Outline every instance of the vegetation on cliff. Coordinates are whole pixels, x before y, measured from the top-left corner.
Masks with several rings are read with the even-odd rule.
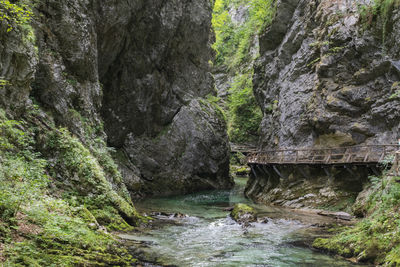
[[[111,184],[106,174],[106,168],[101,167],[96,156],[76,138],[65,129],[57,129],[37,107],[28,112],[25,119],[17,121],[9,119],[4,111],[0,110],[0,261],[7,265],[49,266],[47,265],[67,266],[105,264],[130,265],[134,260],[106,230],[128,230],[133,228],[127,222],[134,224],[140,220],[126,191],[122,185]],[[123,192],[118,192],[113,188],[120,188]]]
[[[381,34],[382,42],[385,47],[386,44],[386,38],[391,29],[392,25],[392,21],[391,20],[393,11],[395,8],[399,8],[400,4],[400,0],[375,0],[371,5],[365,5],[360,7],[361,20],[364,25],[369,26],[377,23],[379,30]]]
[[[7,32],[11,31],[14,27],[23,25],[28,23],[31,19],[33,14],[31,8],[33,1],[19,1],[15,2],[15,1],[10,2],[9,0],[0,0],[0,21],[7,23]]]
[[[354,209],[357,214],[362,214],[366,217],[355,226],[343,230],[333,237],[328,239],[321,238],[314,240],[313,247],[320,249],[347,257],[356,257],[358,261],[390,266],[400,266],[400,216],[399,212],[400,200],[400,177],[390,176],[384,176],[382,177],[371,177],[371,184],[365,190],[367,196],[361,199],[355,204]]]
[[[233,77],[233,82],[230,86],[230,95],[227,101],[228,119],[228,132],[232,142],[240,143],[257,141],[258,129],[261,121],[262,115],[254,97],[252,89],[253,64],[258,56],[258,45],[257,34],[271,22],[275,12],[275,2],[271,0],[216,0],[215,2],[212,22],[216,37],[216,42],[212,45],[216,52],[215,67],[223,70]],[[242,14],[244,22],[232,21],[232,12],[238,12],[239,8],[246,11]]]

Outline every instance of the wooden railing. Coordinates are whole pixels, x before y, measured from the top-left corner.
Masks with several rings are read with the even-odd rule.
[[[364,146],[340,147],[339,148],[307,149],[289,149],[271,150],[249,153],[247,157],[249,164],[323,164],[327,165],[344,164],[354,164],[379,163],[390,157],[394,157],[399,147],[398,145],[368,145]]]

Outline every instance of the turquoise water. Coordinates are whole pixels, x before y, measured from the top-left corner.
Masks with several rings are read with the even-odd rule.
[[[352,264],[340,258],[333,257],[313,251],[306,246],[303,241],[311,239],[320,233],[309,225],[324,218],[310,215],[295,214],[289,210],[267,207],[253,204],[243,197],[243,190],[246,179],[236,179],[236,187],[230,191],[214,191],[198,193],[191,195],[147,200],[137,205],[138,210],[148,214],[161,211],[167,214],[162,215],[156,216],[158,220],[155,227],[140,232],[124,236],[125,238],[142,242],[141,253],[156,258],[163,264],[181,266],[353,266]],[[268,223],[254,223],[246,229],[229,218],[229,211],[223,209],[237,203],[246,203],[255,207],[260,215],[269,217]],[[177,218],[167,215],[176,212],[186,214],[188,217]]]

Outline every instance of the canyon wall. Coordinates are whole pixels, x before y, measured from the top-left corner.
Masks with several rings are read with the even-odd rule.
[[[277,11],[271,24],[260,36],[260,57],[257,62],[253,79],[255,96],[263,112],[263,118],[260,128],[259,149],[316,148],[360,145],[395,144],[400,132],[400,100],[399,96],[400,66],[400,10],[392,5],[385,14],[383,8],[374,13],[367,5],[373,5],[373,1],[318,1],[282,0],[277,2]],[[292,171],[286,174],[293,180],[270,183],[274,180],[264,173],[250,179],[246,192],[253,199],[265,202],[284,202],[290,206],[301,206],[308,202],[312,202],[316,205],[323,205],[320,200],[326,199],[326,204],[333,200],[339,200],[344,190],[355,197],[361,189],[371,170],[359,177],[343,170],[333,170],[336,179],[330,179],[323,171],[305,169],[320,177],[317,182],[310,181],[301,174]],[[342,179],[347,179],[349,186],[343,186]],[[310,188],[306,193],[299,189],[303,188]],[[354,168],[353,173],[364,173]],[[287,197],[281,196],[282,192],[286,192]],[[358,182],[358,187],[351,186]]]
[[[113,154],[132,197],[138,198],[150,195],[165,195],[185,193],[203,189],[218,188],[228,188],[233,184],[229,174],[229,146],[224,117],[216,106],[206,99],[215,94],[214,82],[210,72],[209,62],[212,58],[211,2],[207,0],[197,1],[186,0],[166,1],[51,1],[38,1],[34,9],[33,27],[18,27],[9,33],[4,26],[2,37],[1,76],[7,83],[1,92],[0,103],[10,116],[19,120],[34,103],[44,111],[43,115],[60,127],[66,127],[86,145],[97,139],[104,140],[115,150]]]

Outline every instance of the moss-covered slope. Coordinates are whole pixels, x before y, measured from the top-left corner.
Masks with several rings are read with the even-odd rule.
[[[26,112],[25,119],[17,120],[10,120],[2,109],[0,112],[0,260],[6,265],[48,266],[52,265],[63,266],[115,264],[120,265],[129,265],[133,260],[107,230],[130,230],[142,220],[135,210],[124,185],[118,182],[119,174],[107,175],[109,169],[100,165],[101,160],[96,157],[99,149],[85,146],[65,129],[57,129],[48,117],[37,107]],[[103,157],[111,157],[104,152]]]
[[[327,239],[316,239],[313,244],[314,247],[320,249],[347,257],[355,257],[358,261],[371,263],[388,266],[400,266],[400,215],[399,211],[400,203],[400,177],[392,176],[384,176],[383,178],[371,177],[371,184],[360,196],[354,207],[357,214],[363,213],[366,217],[355,226],[344,230],[331,238]]]

